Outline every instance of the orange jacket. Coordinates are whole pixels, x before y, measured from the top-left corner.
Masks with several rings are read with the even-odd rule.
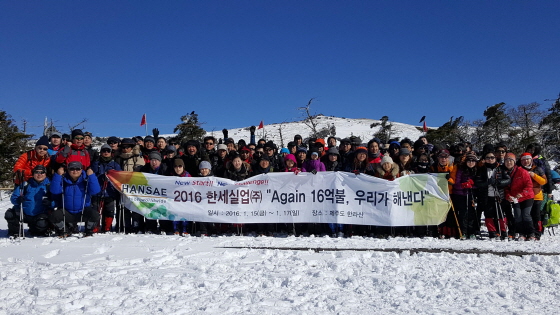
[[[38,156],[35,150],[31,150],[26,152],[25,152],[19,157],[14,166],[14,176],[17,171],[24,171],[24,179],[25,181],[29,180],[32,176],[32,171],[36,166],[41,165],[45,166],[45,168],[48,168],[50,163],[50,157],[47,153],[44,158]],[[15,182],[17,185],[21,184],[16,176]]]

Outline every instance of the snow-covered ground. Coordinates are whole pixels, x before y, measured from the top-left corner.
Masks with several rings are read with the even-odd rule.
[[[400,314],[453,314],[457,313],[488,314],[549,314],[557,311],[560,283],[560,256],[538,253],[560,253],[560,236],[547,236],[538,242],[503,242],[397,238],[386,240],[357,237],[347,239],[323,237],[205,237],[201,238],[153,235],[98,235],[84,239],[30,238],[14,242],[6,238],[6,224],[3,219],[0,224],[0,259],[0,314]],[[523,256],[502,256],[490,254],[417,253],[409,250],[418,248],[470,250],[477,249],[499,252],[524,251],[537,253]],[[5,195],[0,203],[1,214],[10,205]],[[373,251],[390,248],[405,249],[401,252]],[[255,249],[255,247],[275,247],[292,249]],[[340,249],[323,251],[319,248]],[[311,248],[307,250],[297,250],[293,248]]]

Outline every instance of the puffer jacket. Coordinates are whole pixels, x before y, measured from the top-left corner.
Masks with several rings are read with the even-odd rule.
[[[115,157],[115,162],[120,165],[122,171],[139,172],[141,168],[145,165],[145,161],[141,154],[140,147],[137,145],[133,148],[131,153],[118,152]]]
[[[473,166],[472,170],[462,166],[459,166],[454,169],[454,171],[451,175],[454,183],[452,187],[453,194],[457,195],[466,196],[469,190],[469,189],[462,188],[462,184],[470,180],[474,182],[476,175],[476,170]],[[475,189],[474,184],[472,189],[470,190]]]
[[[540,167],[538,167],[534,162],[529,169],[527,169],[523,168],[528,172],[533,172],[533,176],[530,176],[532,182],[532,186],[535,200],[543,200],[544,198],[543,192],[543,188],[547,183],[547,178],[545,174],[545,171]]]
[[[236,170],[233,165],[233,163],[229,162],[225,174],[225,178],[227,178],[236,181],[241,181],[246,179],[250,177],[251,175],[251,165],[246,162],[242,162],[242,166],[241,166],[240,170]]]
[[[383,168],[381,164],[369,164],[372,165],[376,165],[375,170],[374,176],[380,178],[387,180],[392,181],[399,177],[400,177],[399,168],[397,164],[393,162],[391,168],[391,170],[387,172]]]
[[[89,168],[91,164],[91,159],[88,151],[84,145],[79,146],[74,144],[69,145],[71,146],[66,146],[62,149],[58,151],[55,161],[59,164],[63,164],[66,166],[70,163],[75,161],[80,162],[83,166],[84,171]]]
[[[326,171],[325,165],[319,160],[308,160],[304,162],[302,166],[302,172],[311,172],[314,170],[316,170],[318,172],[322,172]]]
[[[108,171],[113,170],[120,171],[122,170],[119,164],[115,160],[104,161],[101,156],[98,160],[94,161],[92,165],[92,169],[96,175],[101,186],[103,186],[107,178],[105,175]],[[107,184],[105,191],[101,191],[101,197],[118,197],[118,191],[114,189],[113,185]]]
[[[91,196],[98,194],[101,190],[98,180],[95,174],[90,175],[88,176],[84,170],[75,183],[67,173],[62,176],[56,173],[53,176],[50,187],[50,191],[57,207],[64,207],[65,210],[73,214],[80,213],[84,206],[88,208],[91,204]]]
[[[32,171],[36,166],[41,165],[48,169],[51,161],[50,156],[47,154],[43,159],[38,155],[34,149],[23,153],[20,156],[14,166],[14,175],[18,171],[24,171],[24,180],[27,181],[32,177]],[[15,182],[18,186],[20,184],[19,179],[18,181],[17,177]]]
[[[511,182],[509,186],[505,187],[504,191],[506,200],[510,201],[510,197],[518,198],[518,202],[520,202],[534,198],[533,187],[533,183],[529,174],[523,167],[514,166],[512,170],[508,171],[508,175],[511,177]],[[521,198],[516,196],[521,195]]]
[[[49,189],[50,182],[48,178],[39,183],[33,178],[31,178],[23,190],[24,191],[23,202],[20,202],[21,190],[21,185],[17,185],[11,197],[11,201],[14,206],[18,207],[22,204],[24,214],[28,216],[35,216],[41,214],[46,214],[49,210],[53,208],[54,204],[46,199]]]

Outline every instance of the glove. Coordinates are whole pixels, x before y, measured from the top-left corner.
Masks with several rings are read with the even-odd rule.
[[[359,175],[360,173],[360,171],[358,170],[353,170],[353,172],[355,175]]]
[[[300,172],[299,168],[298,170],[297,168],[294,172],[295,175],[299,174]]]
[[[471,189],[473,187],[472,182],[472,180],[469,180],[469,181],[461,183],[461,188],[466,189]]]
[[[158,135],[159,137],[159,132],[158,128],[155,128],[152,130],[154,139],[157,141]]]
[[[224,128],[222,131],[223,135],[224,135],[224,139],[227,139],[228,137],[228,130]]]
[[[448,181],[450,179],[450,175],[448,172],[445,177]]]
[[[489,186],[493,186],[496,185],[496,179],[493,177],[492,177],[488,179],[488,184]]]
[[[315,169],[310,172],[315,175],[316,173],[317,175],[317,170]]]
[[[255,126],[251,126],[250,129],[251,136],[252,135],[256,134],[255,133],[256,127]]]
[[[65,146],[61,153],[62,156],[66,158],[68,157],[71,151],[71,147],[69,146]]]

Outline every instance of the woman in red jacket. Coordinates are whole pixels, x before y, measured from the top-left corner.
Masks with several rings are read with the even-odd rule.
[[[533,184],[529,173],[524,169],[516,165],[516,156],[512,153],[507,153],[504,162],[504,166],[511,179],[511,184],[505,188],[505,197],[511,204],[514,212],[515,222],[515,239],[520,240],[524,240],[526,236],[531,240],[536,240],[535,236],[535,232],[531,216],[531,210],[534,200]]]

